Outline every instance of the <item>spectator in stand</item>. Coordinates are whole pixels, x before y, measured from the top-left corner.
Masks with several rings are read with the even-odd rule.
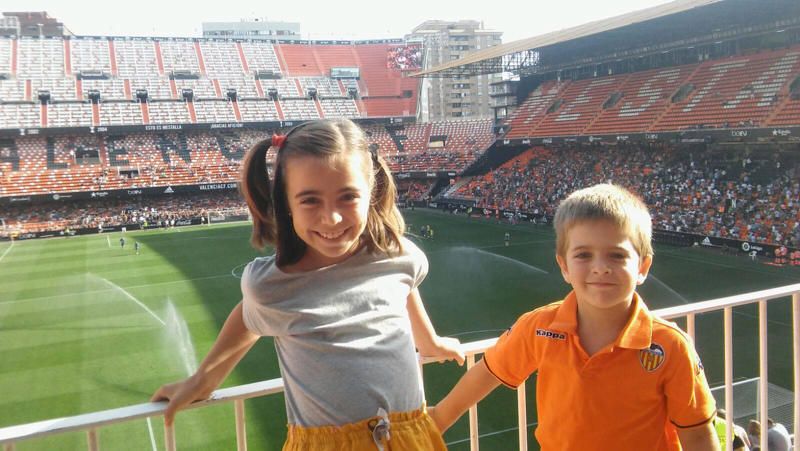
[[[752,418],[748,423],[747,430],[746,430],[748,437],[750,443],[753,451],[760,449],[761,425],[759,421]]]
[[[749,451],[750,447],[750,442],[747,432],[740,426],[734,423],[733,424],[733,430],[731,436],[733,440],[732,446],[734,451]],[[718,408],[714,420],[714,426],[720,443],[720,447],[722,450],[726,449],[727,438],[725,433],[726,431],[726,409]]]
[[[786,428],[783,424],[776,422],[771,418],[768,419],[768,451],[790,451],[792,446],[791,438]]]

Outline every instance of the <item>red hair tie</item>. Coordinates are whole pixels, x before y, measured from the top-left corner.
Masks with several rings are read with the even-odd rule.
[[[286,135],[283,135],[273,134],[271,140],[272,146],[273,146],[279,149],[282,147],[286,139]]]

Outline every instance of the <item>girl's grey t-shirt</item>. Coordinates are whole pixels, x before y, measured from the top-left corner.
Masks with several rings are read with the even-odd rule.
[[[277,268],[274,256],[257,258],[247,265],[241,281],[244,323],[249,330],[263,336],[273,336],[285,387],[285,400],[289,424],[308,427],[347,424],[375,416],[379,408],[392,412],[410,411],[422,407],[424,395],[406,303],[410,292],[422,282],[428,271],[428,260],[415,244],[403,238],[403,252],[395,257],[371,253],[364,249],[343,262],[308,272],[286,273]]]

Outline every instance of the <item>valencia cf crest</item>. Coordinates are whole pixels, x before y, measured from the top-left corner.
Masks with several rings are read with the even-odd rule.
[[[653,372],[661,366],[665,359],[665,353],[662,347],[656,343],[652,343],[648,349],[643,349],[639,351],[639,361],[644,369],[649,372]]]

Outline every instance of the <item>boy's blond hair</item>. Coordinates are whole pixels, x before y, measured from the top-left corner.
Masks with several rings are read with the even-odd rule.
[[[556,232],[556,255],[565,256],[568,245],[567,239],[569,229],[577,223],[586,221],[605,220],[612,222],[625,232],[641,258],[653,255],[652,238],[652,220],[646,205],[640,198],[624,188],[610,184],[599,184],[573,192],[561,202],[555,214],[554,225]]]

